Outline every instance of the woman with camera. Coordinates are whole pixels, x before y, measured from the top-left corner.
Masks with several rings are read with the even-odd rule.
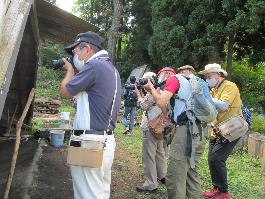
[[[166,167],[166,161],[165,154],[163,146],[163,137],[160,139],[156,138],[151,132],[148,126],[149,121],[154,118],[162,112],[161,109],[156,106],[154,99],[149,90],[145,96],[144,96],[142,92],[137,89],[134,89],[138,96],[138,102],[140,107],[144,112],[142,117],[141,128],[143,132],[142,157],[144,172],[145,181],[142,186],[139,186],[135,189],[139,192],[156,193],[158,184],[157,180],[159,180],[163,183],[165,183],[165,178],[167,170]],[[157,75],[152,72],[148,72],[143,75],[143,78],[148,78],[148,79],[152,78]]]

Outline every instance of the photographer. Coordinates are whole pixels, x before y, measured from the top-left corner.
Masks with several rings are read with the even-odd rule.
[[[97,34],[93,32],[87,32],[78,34],[73,44],[65,48],[68,53],[74,55],[73,61],[75,66],[80,71],[75,75],[73,66],[65,59],[63,59],[65,63],[64,68],[67,72],[61,83],[60,90],[62,97],[69,99],[75,96],[77,100],[77,108],[73,126],[73,131],[74,135],[81,137],[89,136],[95,138],[99,138],[105,140],[105,146],[103,152],[103,160],[100,168],[91,168],[80,166],[76,166],[70,165],[74,192],[74,197],[77,199],[106,199],[110,197],[111,171],[111,167],[113,162],[116,143],[113,133],[116,123],[117,114],[120,106],[121,88],[121,83],[119,74],[109,59],[107,51],[103,50],[101,44],[101,37]],[[76,134],[81,132],[81,135]]]
[[[144,174],[145,181],[142,186],[135,187],[138,192],[153,193],[157,191],[158,182],[156,181],[159,180],[163,183],[165,183],[166,169],[166,164],[165,153],[163,147],[163,139],[159,139],[154,136],[148,126],[150,119],[161,113],[161,109],[156,106],[153,96],[148,91],[145,96],[141,95],[140,91],[136,88],[135,92],[138,96],[138,101],[140,108],[144,111],[141,124],[141,128],[143,132],[142,151],[142,160],[143,164]],[[142,79],[155,78],[156,74],[152,72],[147,72],[143,75]],[[159,88],[156,89],[159,90]]]
[[[221,68],[219,64],[213,63],[215,64],[209,64],[205,66],[205,70],[199,72],[206,77],[206,81],[211,89],[212,93],[213,101],[218,111],[217,120],[213,122],[215,126],[222,122],[231,120],[233,117],[237,116],[242,115],[241,102],[239,90],[235,83],[232,82],[225,79],[227,76],[227,72]],[[226,161],[239,139],[229,142],[223,143],[221,138],[213,131],[211,134],[210,139],[208,157],[208,163],[213,187],[211,191],[207,192],[203,192],[203,196],[206,197],[216,199],[227,199],[231,197],[228,191],[227,172]]]
[[[136,80],[135,76],[131,76],[130,78],[130,82],[125,84],[125,88],[124,99],[125,99],[124,104],[125,109],[124,112],[124,128],[125,126],[124,134],[131,135],[134,125],[134,116],[136,111],[137,103],[137,94],[133,91],[135,90],[137,86],[136,84]],[[130,113],[130,117],[129,126],[128,123],[128,116]]]
[[[149,90],[154,98],[156,103],[162,110],[166,108],[167,104],[171,101],[175,103],[172,109],[172,119],[176,125],[176,131],[170,146],[169,157],[169,161],[166,179],[166,183],[168,198],[171,199],[200,198],[200,179],[198,171],[199,155],[200,154],[197,150],[193,153],[192,139],[196,139],[195,143],[199,144],[200,136],[193,137],[193,129],[196,130],[196,135],[201,134],[201,126],[200,122],[194,120],[191,122],[187,115],[189,113],[186,102],[190,100],[192,96],[192,89],[188,80],[182,74],[177,76],[172,76],[167,79],[164,89],[159,93],[154,87],[150,80],[144,87]],[[197,148],[196,144],[193,148]]]

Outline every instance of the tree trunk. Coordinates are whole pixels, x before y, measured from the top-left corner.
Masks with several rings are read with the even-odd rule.
[[[234,36],[230,35],[228,38],[228,43],[227,58],[227,66],[226,70],[228,74],[228,75],[227,79],[229,80],[231,79],[232,71],[232,60],[233,52],[234,40]]]
[[[121,34],[118,38],[117,49],[117,55],[116,58],[118,62],[121,58],[121,49],[122,41],[122,37]]]
[[[115,63],[115,59],[116,43],[117,37],[119,34],[120,25],[123,8],[123,0],[113,0],[114,10],[114,14],[111,28],[110,29],[108,35],[108,51],[111,59],[113,63]]]
[[[209,63],[219,63],[220,61],[220,56],[219,51],[220,49],[219,44],[213,44],[213,49],[209,54],[208,59]]]

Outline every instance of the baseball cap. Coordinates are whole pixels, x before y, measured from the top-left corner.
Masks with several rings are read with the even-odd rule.
[[[72,50],[78,45],[82,42],[85,42],[93,45],[99,47],[97,48],[102,49],[102,38],[96,33],[89,31],[90,32],[80,33],[78,34],[75,39],[74,43],[70,44],[69,46],[65,47],[65,50],[68,52],[66,53],[72,54]]]

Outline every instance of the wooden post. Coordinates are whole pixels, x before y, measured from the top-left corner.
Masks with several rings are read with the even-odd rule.
[[[21,132],[21,128],[23,124],[23,122],[27,114],[29,108],[33,99],[35,90],[33,87],[29,95],[28,100],[24,109],[22,115],[18,121],[16,127],[16,140],[14,148],[14,152],[12,158],[11,166],[7,181],[6,185],[3,199],[7,199],[8,197],[11,185],[14,172],[16,164],[17,157],[19,149],[20,144]]]
[[[263,151],[265,147],[265,136],[260,134],[251,134],[249,135],[248,144],[248,151],[249,155],[257,156],[261,158],[262,158],[263,154]]]
[[[262,163],[261,166],[262,170],[264,170],[265,172],[265,148],[264,146],[263,151]]]

